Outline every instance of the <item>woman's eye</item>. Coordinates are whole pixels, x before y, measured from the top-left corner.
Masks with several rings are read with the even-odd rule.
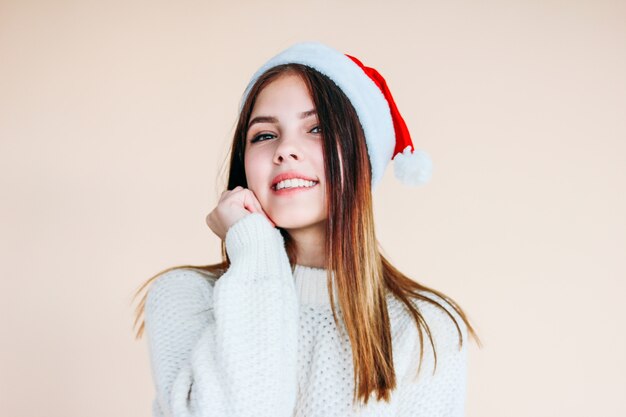
[[[260,141],[264,141],[266,137],[273,137],[276,135],[271,134],[263,133],[265,134],[260,134],[254,137],[251,141],[251,143],[254,143]]]
[[[311,128],[311,132],[314,133],[321,133],[321,129],[320,126],[315,126],[312,130]],[[313,132],[316,130],[317,130],[317,132]]]

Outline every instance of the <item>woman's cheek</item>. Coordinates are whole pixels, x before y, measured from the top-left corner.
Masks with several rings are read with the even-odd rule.
[[[263,170],[260,170],[258,166],[251,164],[249,168],[246,172],[248,187],[254,194],[256,198],[262,206],[265,206],[267,203],[269,191],[269,183],[272,179],[267,177],[270,175]]]

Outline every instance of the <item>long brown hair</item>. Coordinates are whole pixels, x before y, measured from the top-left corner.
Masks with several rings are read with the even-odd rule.
[[[325,249],[328,278],[328,290],[335,324],[343,330],[335,308],[335,296],[332,286],[333,274],[337,291],[336,297],[343,316],[343,324],[353,351],[354,384],[353,401],[361,400],[365,405],[374,391],[378,400],[388,401],[397,383],[392,360],[392,342],[386,295],[390,293],[406,305],[417,326],[420,343],[419,373],[423,357],[425,332],[433,348],[435,369],[438,362],[430,329],[414,301],[421,300],[434,305],[444,311],[456,326],[459,336],[459,350],[463,342],[463,332],[453,315],[443,305],[421,293],[431,292],[446,301],[463,320],[469,333],[480,346],[480,341],[465,314],[454,300],[440,292],[415,282],[395,268],[382,254],[375,234],[371,188],[371,169],[363,131],[354,108],[343,92],[328,77],[309,67],[298,64],[286,64],[271,68],[256,81],[242,106],[232,144],[227,188],[231,190],[238,186],[247,187],[244,159],[247,127],[257,96],[264,87],[282,75],[294,73],[300,76],[305,82],[316,108],[322,133],[325,171],[325,178],[342,180],[326,181],[327,212]],[[230,262],[222,241],[222,263],[200,266],[186,265],[169,268],[153,276],[138,289],[135,296],[146,290],[136,310],[135,327],[142,321],[135,337],[140,338],[144,329],[143,314],[148,284],[164,273],[177,268],[192,268],[206,271],[217,278],[228,269]],[[297,264],[295,247],[287,232],[278,228],[285,239],[285,246],[292,268]]]

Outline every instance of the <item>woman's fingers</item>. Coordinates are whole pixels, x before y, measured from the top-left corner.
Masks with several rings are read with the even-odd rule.
[[[265,214],[260,203],[252,191],[249,191],[249,193],[250,197],[253,202],[255,208],[257,212],[264,214]]]
[[[249,189],[245,189],[243,193],[243,204],[246,209],[251,212],[259,212],[259,207],[260,207],[253,193]]]
[[[246,189],[246,199],[250,207],[250,211],[254,212],[259,213],[265,216],[274,228],[275,224],[264,211],[258,199],[252,190]]]
[[[272,225],[274,227],[276,227],[275,223],[268,216],[263,209],[261,204],[252,190],[245,188],[241,186],[237,186],[231,190],[226,190],[221,194],[218,205],[225,206],[237,206],[241,207],[250,213],[259,213],[265,216]]]
[[[272,225],[274,227],[276,227],[275,223],[274,223],[263,209],[259,202],[258,203],[258,199],[255,198],[256,203],[258,212],[264,215]]]

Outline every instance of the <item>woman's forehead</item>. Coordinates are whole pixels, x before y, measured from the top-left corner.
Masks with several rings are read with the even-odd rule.
[[[267,85],[259,92],[252,110],[251,118],[262,114],[264,116],[277,116],[273,113],[296,113],[300,115],[315,108],[313,100],[306,84],[298,75],[291,75],[277,78]],[[309,114],[303,115],[308,116]]]

